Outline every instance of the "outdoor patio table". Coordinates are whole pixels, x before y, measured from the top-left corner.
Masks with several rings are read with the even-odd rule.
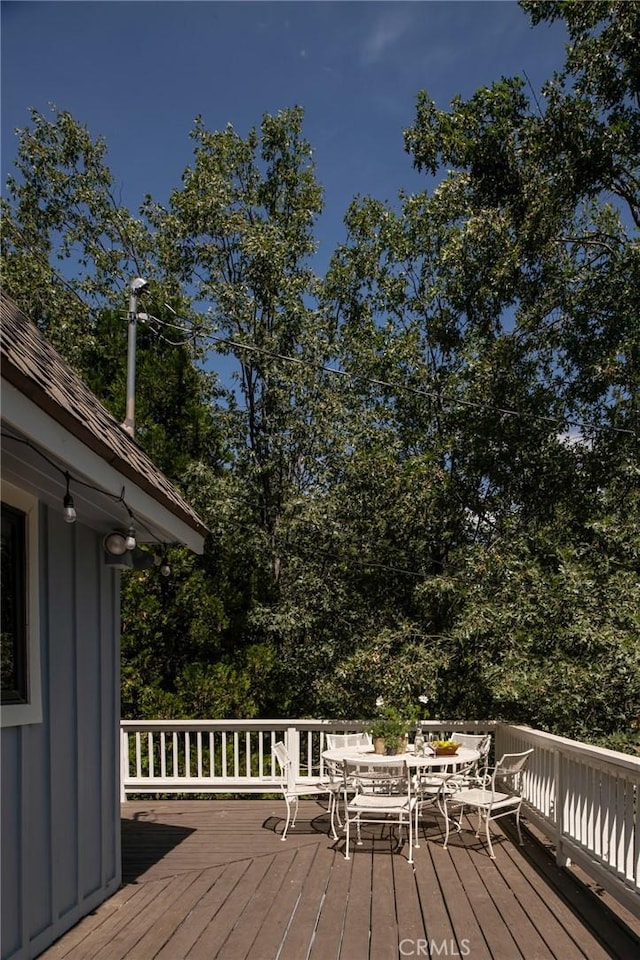
[[[381,763],[402,760],[406,761],[407,765],[419,768],[449,768],[468,764],[480,757],[479,750],[461,746],[455,755],[440,755],[416,756],[411,746],[408,751],[391,756],[376,754],[370,744],[357,747],[339,748],[327,750],[322,753],[322,759],[334,763],[341,763],[345,760],[360,762],[369,758],[377,764]]]
[[[408,769],[414,769],[418,773],[431,768],[440,770],[444,768],[449,770],[461,765],[466,765],[480,758],[480,750],[461,746],[456,754],[416,756],[411,745],[407,752],[391,755],[376,754],[372,745],[363,745],[325,750],[322,754],[323,760],[333,764],[341,764],[347,761],[363,764],[369,760],[378,768],[388,763],[390,767],[397,766],[399,762],[405,762]],[[410,850],[412,846],[412,839],[411,834],[415,831],[417,841],[418,816],[416,807],[415,825],[412,821],[413,817],[409,819],[408,826],[410,833]]]

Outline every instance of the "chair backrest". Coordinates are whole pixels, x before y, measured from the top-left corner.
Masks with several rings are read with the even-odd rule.
[[[491,734],[466,734],[457,732],[450,734],[449,739],[458,742],[461,746],[479,750],[481,757],[486,756],[490,750],[491,742]]]
[[[402,792],[410,795],[412,778],[409,774],[406,762],[402,759],[390,759],[384,762],[377,762],[363,759],[362,761],[348,760],[343,761],[343,773],[345,785],[351,789],[355,787],[357,791],[381,794],[397,795]]]
[[[287,770],[291,763],[288,751],[284,742],[278,740],[273,747],[273,752],[279,764],[281,776],[285,778]]]
[[[502,791],[506,790],[515,794],[520,794],[521,788],[522,774],[525,769],[530,757],[535,750],[532,748],[521,753],[513,754],[506,754],[496,763],[492,778],[492,786],[495,792],[496,786]]]
[[[336,749],[366,745],[370,745],[372,741],[370,735],[366,733],[340,734],[331,734],[327,733],[325,736],[327,749]]]

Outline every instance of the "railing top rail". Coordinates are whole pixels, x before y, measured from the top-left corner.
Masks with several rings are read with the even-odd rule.
[[[301,719],[218,719],[172,720],[121,720],[120,729],[128,733],[161,731],[170,732],[203,732],[266,731],[274,731],[283,732],[290,728],[301,730],[324,730],[331,731],[337,728],[346,728],[356,731],[366,729],[368,725],[367,721],[323,720]]]
[[[588,757],[601,763],[623,767],[640,776],[640,757],[635,757],[629,754],[580,742],[534,729],[523,725],[503,724],[505,728],[513,730],[523,734],[529,742],[538,744],[543,747],[558,750],[565,754],[571,754],[583,757]]]
[[[172,731],[249,730],[283,730],[292,727],[302,730],[332,730],[337,727],[358,730],[365,729],[371,725],[372,720],[322,719],[297,719],[268,718],[266,719],[182,719],[152,720],[121,720],[120,728],[132,732],[146,732],[156,730]],[[440,719],[428,720],[424,719],[422,724],[454,730],[459,728],[470,729],[477,727],[492,729],[496,727],[499,722],[490,720],[485,721]]]

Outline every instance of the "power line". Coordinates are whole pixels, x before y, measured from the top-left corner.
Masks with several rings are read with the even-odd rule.
[[[560,427],[574,427],[582,431],[608,432],[622,434],[638,439],[638,433],[633,429],[600,424],[571,418],[555,417],[469,400],[459,397],[452,397],[397,381],[390,381],[344,370],[324,364],[272,351],[265,348],[209,333],[199,333],[194,321],[186,321],[195,328],[190,334],[183,324],[175,324],[146,313],[144,319],[150,319],[161,326],[178,330],[194,341],[198,339],[261,355],[277,361],[292,364],[357,382],[361,382],[438,401],[445,406],[455,406],[495,413],[505,416],[550,424]],[[57,272],[48,260],[28,246],[33,256],[46,266],[55,277],[68,288],[93,317],[93,312],[71,284]],[[156,336],[173,346],[181,346],[180,342],[170,341],[155,329]],[[24,236],[17,226],[11,225],[19,234]],[[175,315],[173,308],[166,304],[164,305]]]
[[[402,392],[406,392],[429,399],[437,400],[445,405],[457,405],[472,409],[482,410],[516,418],[536,420],[554,425],[576,427],[582,430],[620,433],[636,437],[636,432],[631,429],[612,426],[602,426],[589,421],[547,416],[479,402],[457,397],[448,397],[436,391],[430,391],[397,381],[391,381],[375,378],[293,356],[270,351],[265,348],[213,334],[199,334],[195,331],[192,336],[213,342],[265,356],[271,359],[309,368],[318,371]],[[158,324],[185,332],[185,327],[152,317]],[[175,312],[166,304],[169,309]]]
[[[610,425],[604,426],[588,421],[537,414],[456,397],[452,397],[397,381],[390,381],[344,370],[327,365],[284,354],[277,353],[255,345],[212,334],[203,334],[202,339],[265,356],[271,359],[296,365],[355,381],[360,381],[374,385],[439,401],[446,406],[457,406],[497,413],[506,416],[528,420],[535,420],[559,426],[577,427],[582,430],[619,433],[637,437],[635,430]],[[153,318],[162,325],[185,330],[181,327]]]

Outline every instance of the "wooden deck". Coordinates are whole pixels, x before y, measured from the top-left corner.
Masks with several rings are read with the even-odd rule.
[[[123,885],[120,891],[40,956],[45,960],[271,960],[393,960],[404,957],[468,957],[472,960],[636,960],[640,955],[640,924],[601,894],[555,864],[547,848],[527,831],[522,849],[495,826],[495,862],[469,830],[452,838],[448,852],[442,849],[439,823],[428,821],[413,867],[391,841],[370,839],[377,826],[347,862],[343,855],[344,841],[330,841],[326,813],[315,801],[302,802],[298,824],[283,843],[281,839],[283,800],[148,800],[123,804]]]

